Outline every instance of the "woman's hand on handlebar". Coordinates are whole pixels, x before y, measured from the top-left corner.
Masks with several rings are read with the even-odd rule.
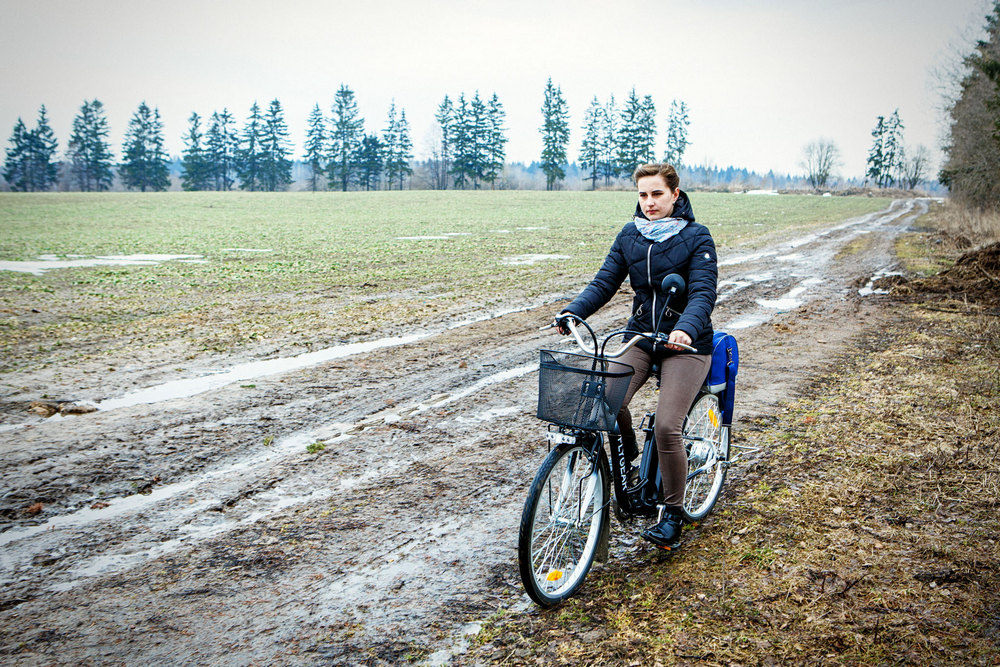
[[[567,325],[566,315],[573,316],[573,313],[566,311],[562,311],[554,320],[554,325],[561,335],[570,335],[571,332]]]
[[[668,338],[669,343],[677,343],[691,348],[693,342],[690,336],[685,332],[681,330],[673,330],[670,334]],[[678,350],[683,350],[684,348],[674,345],[668,345],[671,349]]]

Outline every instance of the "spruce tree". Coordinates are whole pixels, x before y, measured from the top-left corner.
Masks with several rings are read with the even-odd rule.
[[[17,192],[24,192],[31,191],[31,184],[33,180],[31,173],[30,150],[30,134],[20,116],[14,126],[12,135],[9,140],[11,145],[7,148],[3,176],[11,190]]]
[[[194,111],[189,118],[189,126],[187,134],[183,138],[185,146],[182,152],[182,164],[183,172],[181,176],[182,188],[187,191],[198,191],[211,189],[213,185],[213,177],[207,149],[203,142],[204,136],[201,130],[201,117]]]
[[[690,143],[688,139],[688,127],[690,123],[687,104],[675,98],[671,103],[668,121],[666,149],[663,161],[678,169],[682,167],[683,156]]]
[[[900,170],[905,160],[902,131],[904,127],[900,119],[898,109],[896,109],[886,122],[883,146],[884,170],[883,183],[882,187],[888,187],[894,184],[898,178]]]
[[[142,102],[130,120],[123,145],[123,160],[119,168],[119,174],[125,187],[142,191],[165,191],[170,185],[168,161],[164,148],[163,130],[158,109],[150,109],[146,103]]]
[[[867,161],[866,180],[870,180],[878,187],[882,187],[884,168],[885,170],[884,149],[884,138],[886,130],[885,117],[880,115],[877,119],[875,127],[872,131],[873,142],[868,154]]]
[[[651,96],[645,95],[642,102],[639,129],[639,152],[640,164],[656,162],[655,151],[657,132],[656,112],[655,105]]]
[[[441,136],[439,147],[435,150],[437,166],[435,174],[435,184],[438,189],[447,189],[448,183],[448,176],[451,170],[451,164],[453,157],[453,145],[455,110],[450,98],[446,95],[438,108],[435,117],[439,124]]]
[[[616,157],[617,161],[618,175],[625,178],[630,177],[638,165],[654,161],[654,150],[656,130],[655,117],[655,108],[651,97],[647,96],[641,101],[633,88],[620,113],[621,130],[618,137]]]
[[[505,111],[496,93],[493,94],[486,108],[486,148],[484,156],[484,166],[481,178],[495,188],[496,180],[502,175],[505,163],[506,152],[505,147],[507,140],[505,133]]]
[[[399,137],[399,128],[395,104],[392,99],[387,116],[386,126],[382,133],[381,142],[382,153],[384,161],[384,170],[387,182],[387,189],[391,189],[397,173],[398,167],[398,160],[397,160]]]
[[[471,182],[474,168],[474,130],[470,112],[470,106],[466,101],[464,93],[460,93],[455,108],[450,134],[452,157],[450,173],[454,176],[454,187],[463,189]]]
[[[353,91],[342,83],[336,94],[333,110],[328,170],[329,185],[345,191],[357,181],[357,165],[362,141],[364,137],[364,122],[359,113]]]
[[[409,164],[412,157],[412,141],[409,134],[409,127],[405,114],[405,110],[401,110],[398,119],[396,113],[395,102],[392,101],[388,115],[387,124],[382,136],[382,146],[385,162],[385,170],[388,189],[392,189],[394,181],[398,185],[398,189],[402,190],[405,179],[413,171]]]
[[[583,129],[584,133],[579,155],[580,165],[586,174],[585,180],[591,180],[591,190],[596,189],[596,183],[601,174],[602,149],[601,149],[604,109],[595,95],[585,114]]]
[[[546,190],[554,189],[555,184],[565,178],[565,168],[567,161],[567,148],[570,137],[568,108],[560,88],[553,85],[550,77],[546,85],[542,108],[543,124],[540,129],[542,134],[543,148],[541,155],[541,168],[546,177]]]
[[[405,109],[401,109],[399,124],[398,151],[397,156],[397,176],[399,180],[399,190],[403,188],[404,179],[408,176],[412,175],[413,171],[411,165],[411,161],[413,157],[413,145],[410,132],[410,127],[406,115]]]
[[[58,165],[54,158],[58,144],[53,131],[48,122],[45,105],[41,105],[35,127],[28,136],[28,151],[27,158],[29,165],[30,176],[29,181],[29,191],[43,192],[49,190],[58,181]]]
[[[366,190],[378,189],[378,184],[385,165],[384,146],[377,136],[368,133],[362,140],[357,161],[357,181],[360,188]]]
[[[477,90],[468,106],[468,114],[466,126],[470,136],[469,150],[465,161],[467,165],[473,188],[478,190],[488,167],[489,143],[489,128],[490,124],[487,107],[480,96]]]
[[[873,143],[868,156],[866,178],[871,180],[877,188],[888,188],[898,176],[904,161],[902,132],[903,128],[897,109],[887,120],[884,116],[879,116],[872,132]]]
[[[224,108],[221,112],[214,112],[206,136],[208,168],[214,183],[214,188],[219,191],[229,191],[235,183],[237,176],[237,169],[239,161],[239,139],[235,126],[235,122],[228,109]]]
[[[262,189],[270,192],[286,190],[292,181],[292,163],[288,156],[291,151],[291,143],[289,139],[289,134],[280,102],[275,98],[270,104],[264,120],[260,140],[261,154],[260,177]]]
[[[240,137],[236,172],[240,182],[240,188],[244,190],[255,191],[263,189],[263,163],[265,158],[262,147],[263,121],[258,104],[255,100],[250,110],[250,115],[247,119]]]
[[[109,130],[102,103],[96,99],[89,102],[85,101],[73,122],[72,131],[67,151],[67,157],[70,164],[71,177],[81,191],[107,191],[113,183],[112,163],[113,157],[108,140]]]
[[[619,124],[619,113],[613,94],[605,105],[602,120],[600,148],[601,156],[601,174],[604,178],[605,186],[610,185],[611,179],[617,176],[619,169],[617,156],[619,151],[618,144],[620,139]]]
[[[325,121],[318,102],[310,114],[307,123],[307,132],[304,159],[309,169],[309,176],[307,180],[310,190],[316,192],[325,178],[326,149],[328,141]]]

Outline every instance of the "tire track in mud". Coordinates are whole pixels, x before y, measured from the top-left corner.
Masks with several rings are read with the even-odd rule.
[[[473,325],[448,329],[410,343],[258,379],[252,390],[233,384],[202,394],[43,424],[18,432],[25,442],[3,464],[4,502],[12,508],[46,490],[59,512],[45,524],[33,525],[12,511],[4,515],[14,526],[0,534],[2,656],[30,662],[43,657],[66,663],[113,657],[117,660],[209,661],[217,664],[331,662],[353,662],[369,653],[389,663],[417,647],[435,648],[443,661],[465,623],[522,600],[514,559],[517,524],[524,493],[545,450],[534,415],[536,350],[563,344],[550,332],[536,331],[555,309],[548,304]],[[895,202],[889,210],[722,262],[717,322],[738,330],[743,360],[738,410],[743,416],[764,415],[851,335],[841,321],[864,322],[868,306],[850,297],[852,280],[891,267],[891,239],[927,207],[926,201]],[[628,298],[619,298],[593,319],[597,331],[608,331],[627,314]],[[869,248],[844,260],[835,259],[847,242],[870,234]],[[763,324],[773,321],[794,330],[793,336]],[[309,455],[305,446],[322,441],[326,449]]]

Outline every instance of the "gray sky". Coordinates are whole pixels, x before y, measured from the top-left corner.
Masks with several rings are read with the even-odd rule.
[[[691,111],[689,163],[799,173],[804,144],[821,137],[834,140],[841,150],[844,176],[862,176],[876,118],[900,109],[906,146],[926,145],[938,160],[942,133],[941,97],[931,71],[954,63],[981,31],[989,0],[757,0],[620,1],[462,0],[355,2],[308,0],[0,0],[0,57],[4,70],[0,108],[0,131],[5,146],[18,116],[33,128],[38,107],[45,103],[62,152],[82,101],[95,98],[104,102],[116,158],[128,121],[141,100],[160,109],[170,153],[179,154],[192,110],[204,116],[228,106],[241,125],[255,99],[264,107],[275,97],[283,104],[298,158],[301,154],[307,115],[317,102],[327,115],[341,82],[353,89],[369,132],[382,132],[391,100],[407,112],[417,158],[427,155],[435,110],[444,96],[497,93],[507,112],[508,160],[528,162],[540,156],[540,107],[547,77],[562,89],[572,112],[570,158],[577,158],[583,115],[591,99],[623,101],[633,87],[640,96],[652,95],[658,111],[658,154],[663,152],[667,114],[672,99],[685,100]]]

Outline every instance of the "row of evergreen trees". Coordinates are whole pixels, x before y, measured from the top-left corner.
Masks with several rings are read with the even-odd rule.
[[[196,112],[190,116],[182,154],[182,187],[186,190],[229,190],[236,186],[248,191],[276,191],[286,189],[292,182],[293,149],[280,101],[274,99],[264,112],[255,101],[241,130],[227,108],[213,113],[204,129],[202,117]],[[328,187],[373,189],[384,179],[388,187],[402,187],[411,171],[412,143],[404,109],[397,114],[395,104],[390,108],[387,126],[381,137],[364,133],[364,120],[359,116],[353,92],[344,85],[337,92],[331,120],[324,118],[317,103],[310,117],[304,158],[311,168],[310,183],[312,188]],[[85,101],[74,120],[63,166],[74,187],[82,191],[104,191],[112,187],[115,166],[125,188],[143,191],[162,191],[170,187],[169,158],[165,150],[163,129],[159,111],[142,102],[129,122],[122,148],[122,162],[116,166],[108,138],[108,124],[101,101]],[[57,143],[42,106],[36,128],[29,131],[20,118],[16,124],[6,156],[3,176],[13,191],[43,191],[51,189],[58,180],[60,163],[56,161]]]
[[[190,116],[182,154],[182,188],[189,190],[284,190],[292,183],[293,149],[280,101],[274,99],[265,111],[255,102],[241,129],[228,109],[214,112],[207,120],[196,112]],[[413,172],[413,147],[405,111],[392,103],[381,134],[367,133],[352,90],[341,84],[327,118],[317,103],[309,116],[303,158],[308,168],[308,189],[372,189],[382,187],[403,189]],[[75,119],[63,166],[74,187],[83,191],[106,190],[112,186],[115,166],[125,187],[142,191],[167,189],[170,183],[160,112],[143,102],[130,120],[122,150],[122,161],[116,166],[108,139],[108,123],[100,100],[85,101]],[[432,175],[432,186],[440,189],[494,187],[504,169],[507,143],[504,108],[495,92],[487,100],[477,90],[470,98],[463,92],[454,100],[446,95],[435,113],[440,137],[426,164]],[[620,109],[613,98],[601,105],[595,97],[586,113],[580,159],[592,188],[629,176],[639,163],[656,161],[656,111],[651,95],[640,99],[634,90]],[[60,173],[55,156],[57,144],[42,106],[36,128],[29,131],[19,118],[8,147],[4,176],[12,190],[39,191],[52,188]],[[561,89],[548,80],[541,109],[543,147],[541,163],[549,190],[565,179],[570,134],[568,106]],[[674,99],[669,114],[665,159],[679,165],[687,145],[687,105]]]

